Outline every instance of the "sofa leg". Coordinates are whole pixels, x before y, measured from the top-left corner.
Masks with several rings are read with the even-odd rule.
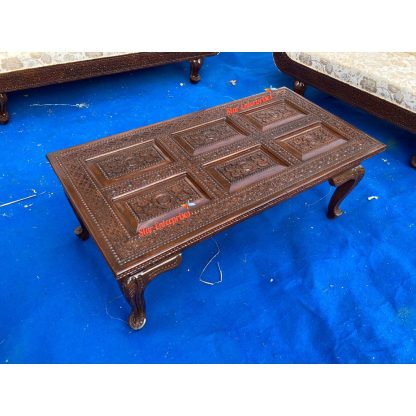
[[[7,110],[7,95],[4,93],[0,93],[0,124],[6,124],[9,120],[9,114]]]
[[[306,85],[302,82],[298,80],[295,80],[294,83],[294,91],[299,94],[299,95],[304,96],[305,91],[306,89]]]
[[[416,155],[413,155],[410,162],[412,167],[415,168],[416,168]]]
[[[365,171],[363,167],[360,165],[352,169],[346,171],[330,179],[329,181],[332,186],[336,186],[336,189],[330,201],[328,208],[327,217],[331,219],[341,216],[343,212],[340,208],[340,204],[346,197],[358,184],[364,176]]]
[[[200,59],[193,59],[189,61],[190,63],[190,82],[194,84],[198,83],[201,79],[201,77],[199,73],[201,67],[203,63],[203,58],[198,58]]]

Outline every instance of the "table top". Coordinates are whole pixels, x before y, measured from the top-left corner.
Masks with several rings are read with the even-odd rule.
[[[227,227],[359,164],[363,160],[383,150],[384,145],[285,87],[166,121],[48,154],[49,159],[69,198],[94,239],[116,277],[121,278],[140,271]]]

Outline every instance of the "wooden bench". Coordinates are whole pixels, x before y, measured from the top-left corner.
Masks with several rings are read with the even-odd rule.
[[[141,329],[146,321],[144,294],[145,286],[160,273],[178,266],[184,249],[292,196],[327,180],[336,187],[328,208],[328,218],[334,218],[342,214],[339,204],[362,178],[365,170],[359,164],[365,159],[383,150],[385,146],[285,87],[184,116],[49,154],[48,158],[61,182],[80,224],[75,233],[84,240],[91,234],[112,270],[131,308],[129,323],[132,329]]]
[[[140,52],[136,53],[104,52],[91,53],[85,52],[79,52],[19,53],[15,54],[0,52],[0,124],[5,124],[9,121],[8,102],[7,93],[15,91],[101,76],[185,61],[190,61],[190,83],[198,83],[201,78],[199,73],[204,57],[216,55],[212,52]]]

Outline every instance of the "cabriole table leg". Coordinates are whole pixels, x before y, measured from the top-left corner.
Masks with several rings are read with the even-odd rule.
[[[177,254],[139,273],[122,278],[119,282],[120,287],[126,299],[129,303],[131,307],[131,313],[128,320],[130,328],[137,330],[142,329],[146,322],[146,309],[144,295],[145,289],[148,283],[161,273],[172,269],[180,265],[182,258],[182,254]]]
[[[343,172],[341,174],[337,175],[329,180],[330,184],[337,187],[329,203],[327,216],[331,219],[341,216],[344,212],[339,207],[341,203],[346,197],[357,185],[363,177],[365,172],[364,168],[360,164],[359,166]]]

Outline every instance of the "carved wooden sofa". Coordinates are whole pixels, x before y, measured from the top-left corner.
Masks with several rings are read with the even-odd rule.
[[[416,133],[416,53],[308,53],[301,52],[291,53],[283,53],[275,52],[273,55],[276,66],[283,72],[294,78],[294,90],[303,96],[307,85],[313,86],[350,104],[361,108],[376,116],[387,120],[412,133]],[[411,165],[416,168],[416,155],[411,158]]]
[[[186,61],[190,61],[190,81],[195,84],[201,79],[199,73],[204,57],[217,54],[210,52],[171,52],[155,53],[151,52],[131,53],[109,52],[53,52],[15,53],[0,52],[0,125],[9,122],[9,114],[7,108],[7,93],[14,91],[83,79],[172,63]]]

